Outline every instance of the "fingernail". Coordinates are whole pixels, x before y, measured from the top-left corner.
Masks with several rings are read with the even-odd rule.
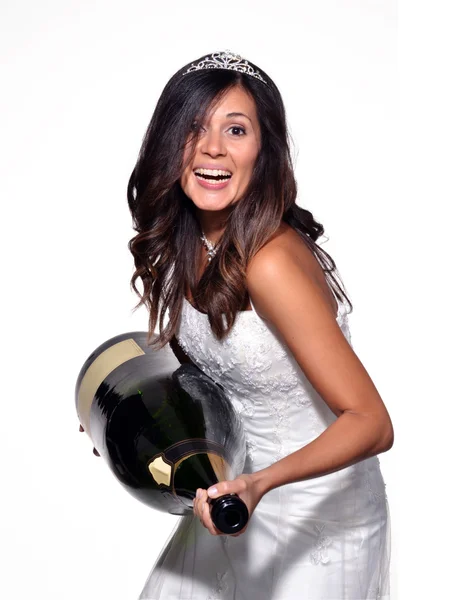
[[[208,492],[209,496],[213,496],[217,494],[218,492],[217,488],[215,487],[211,487],[213,488],[208,489]]]
[[[197,489],[196,492],[196,498],[200,497],[199,496],[199,489]]]

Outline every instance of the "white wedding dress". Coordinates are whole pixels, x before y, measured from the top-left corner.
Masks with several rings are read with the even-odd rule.
[[[327,475],[278,487],[267,493],[258,504],[244,533],[237,537],[211,535],[194,514],[181,517],[161,552],[139,596],[139,600],[389,600],[390,526],[388,504],[378,458],[372,457],[349,467]],[[289,349],[270,326],[254,309],[240,312],[227,339],[219,342],[211,331],[207,315],[198,311],[185,298],[181,318],[176,336],[185,353],[209,376],[222,385],[243,419],[247,440],[247,457],[243,473],[250,473],[266,467],[310,442],[332,423],[336,418],[305,376]],[[351,339],[345,306],[339,302],[337,322],[349,343]]]

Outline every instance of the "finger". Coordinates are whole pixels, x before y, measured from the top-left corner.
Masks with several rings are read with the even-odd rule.
[[[208,503],[207,502],[205,507],[203,519],[205,527],[207,528],[211,535],[217,536],[218,535],[223,535],[215,526],[212,521],[210,511],[210,507]]]
[[[233,494],[237,495],[247,490],[248,486],[247,481],[240,479],[236,479],[231,481],[223,481],[216,484],[210,488],[208,488],[207,493],[209,497],[214,498],[227,494]]]
[[[193,510],[194,516],[198,516],[197,510],[196,499],[196,497],[193,501]]]
[[[202,504],[199,498],[198,499],[196,503],[196,515],[202,525],[204,526],[203,520],[202,517]]]
[[[205,528],[205,518],[204,518],[206,513],[205,508],[206,493],[204,489],[201,489],[200,492],[197,503],[197,507],[198,515],[201,523]]]
[[[236,493],[235,487],[239,483],[235,481],[230,482],[228,481],[224,481],[211,487],[206,490],[208,497],[213,498],[217,498],[223,495],[231,493]]]
[[[195,497],[193,500],[193,511],[195,516],[199,517],[198,504],[199,499],[201,494],[201,489],[199,488],[197,488]]]
[[[210,513],[210,506],[206,499],[203,505],[203,514],[202,516],[203,524],[209,531],[212,535],[218,535],[219,533],[212,521]],[[207,499],[207,494],[206,497]]]
[[[197,514],[200,521],[203,526],[204,526],[203,512],[204,506],[204,500],[205,490],[201,489],[199,489],[199,491],[196,503]]]

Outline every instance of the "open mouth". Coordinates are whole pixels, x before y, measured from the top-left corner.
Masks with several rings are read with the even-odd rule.
[[[222,183],[228,181],[232,177],[232,173],[228,171],[216,169],[205,169],[201,168],[199,169],[195,169],[194,172],[195,176],[200,180],[210,183]]]

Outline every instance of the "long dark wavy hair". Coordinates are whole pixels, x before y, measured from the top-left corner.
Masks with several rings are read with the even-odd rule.
[[[223,339],[233,326],[237,313],[247,305],[246,268],[251,259],[277,231],[283,221],[295,229],[316,257],[339,300],[344,296],[352,309],[352,304],[332,272],[338,273],[334,260],[314,242],[324,233],[324,227],[314,220],[312,213],[296,204],[297,190],[289,145],[289,138],[284,105],[278,88],[266,73],[248,60],[249,65],[259,72],[267,83],[235,70],[210,68],[183,73],[194,63],[209,56],[205,55],[178,70],[163,89],[144,137],[137,161],[128,182],[127,197],[136,235],[127,244],[134,258],[135,269],[130,284],[140,300],[133,310],[145,303],[149,312],[149,329],[147,342],[160,349],[176,335],[187,285],[199,310],[207,314],[211,329],[218,339]],[[237,85],[247,91],[255,102],[261,133],[261,148],[255,163],[251,179],[243,195],[232,208],[225,220],[225,229],[216,247],[217,252],[197,282],[197,266],[201,258],[201,229],[192,200],[185,194],[179,182],[184,165],[183,156],[187,143],[194,150],[200,128],[192,127],[194,121],[201,123],[211,109],[230,88]],[[139,277],[143,282],[143,296],[135,284]],[[159,335],[155,336],[156,323],[159,327]],[[170,317],[164,326],[167,310]]]

